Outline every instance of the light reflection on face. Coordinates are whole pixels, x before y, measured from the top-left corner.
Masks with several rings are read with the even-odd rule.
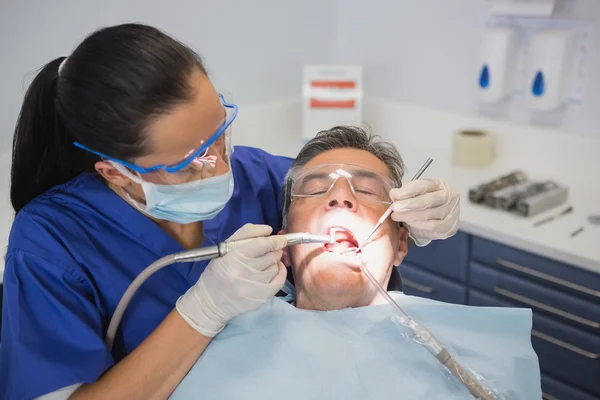
[[[376,292],[369,281],[360,271],[357,255],[340,255],[344,250],[362,243],[372,228],[387,208],[387,204],[371,203],[357,199],[346,179],[338,179],[330,191],[321,197],[293,198],[288,216],[287,232],[314,232],[327,234],[331,228],[338,228],[342,231],[338,235],[340,243],[330,247],[319,244],[306,244],[287,248],[285,261],[292,266],[297,292],[304,292],[309,298],[320,298],[327,297],[347,298],[350,303],[372,298]],[[407,231],[399,226],[389,218],[362,250],[362,257],[367,263],[369,269],[380,283],[387,285],[392,266],[400,264],[406,252]],[[303,169],[307,169],[321,164],[348,163],[367,169],[389,179],[389,173],[385,164],[369,152],[350,148],[342,148],[322,153],[310,161]]]

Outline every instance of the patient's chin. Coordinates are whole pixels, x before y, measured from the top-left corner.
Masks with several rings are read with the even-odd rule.
[[[326,265],[312,266],[306,272],[310,277],[310,283],[314,290],[320,293],[331,295],[335,295],[339,294],[346,295],[363,293],[366,285],[371,284],[368,280],[362,273],[359,268],[353,268],[343,264],[337,263],[331,263]]]

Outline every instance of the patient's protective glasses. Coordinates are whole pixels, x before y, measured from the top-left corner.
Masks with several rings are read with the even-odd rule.
[[[155,173],[168,183],[175,184],[187,182],[192,179],[203,179],[214,176],[215,166],[216,161],[220,158],[229,164],[229,157],[233,150],[231,142],[231,125],[237,116],[238,110],[238,106],[234,104],[226,102],[222,94],[218,94],[226,112],[226,116],[225,121],[219,130],[213,135],[206,140],[202,140],[198,148],[190,151],[183,160],[175,164],[168,165],[160,164],[145,168],[107,155],[93,150],[77,142],[74,143],[75,146],[94,154],[104,159],[112,161],[122,165],[140,174]]]
[[[299,198],[308,198],[321,197],[329,193],[335,185],[338,180],[342,178],[346,180],[355,198],[361,201],[372,203],[386,204],[388,205],[392,203],[389,193],[393,186],[392,180],[366,168],[350,164],[322,164],[306,169],[300,167],[292,169],[291,174],[292,185],[291,186],[291,196]]]

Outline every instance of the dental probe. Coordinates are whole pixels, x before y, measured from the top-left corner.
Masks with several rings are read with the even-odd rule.
[[[217,245],[184,251],[166,256],[156,261],[144,269],[132,282],[122,296],[110,321],[105,338],[105,342],[110,351],[113,345],[116,333],[124,312],[135,293],[144,282],[153,274],[157,271],[171,264],[209,260],[223,256],[237,247],[251,241],[257,238],[248,238],[239,240],[222,242]],[[326,243],[335,244],[335,231],[328,235],[318,234],[307,232],[300,232],[281,235],[287,239],[286,247],[300,244],[313,243]]]
[[[372,236],[381,226],[387,219],[393,211],[393,202],[385,212],[372,230],[367,237],[360,246],[356,249],[345,251],[347,252],[354,251],[359,252],[369,240]],[[428,158],[424,165],[419,169],[415,175],[411,180],[411,182],[420,178],[420,177],[425,171],[433,161],[431,158]]]

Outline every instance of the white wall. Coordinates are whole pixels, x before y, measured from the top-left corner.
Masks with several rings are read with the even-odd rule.
[[[337,0],[338,26],[338,60],[343,63],[361,63],[365,69],[365,91],[370,95],[395,101],[449,111],[472,114],[476,112],[476,104],[473,96],[479,70],[478,62],[481,33],[489,16],[490,2],[485,0]],[[591,64],[587,82],[587,94],[582,106],[571,106],[562,125],[555,128],[577,134],[600,138],[600,33],[600,0],[575,0],[570,18],[591,21],[595,26],[592,39]],[[526,122],[521,116],[522,110],[512,108],[510,117],[513,121]]]
[[[222,1],[212,0],[64,0],[50,1],[28,0],[0,0],[0,7],[0,133],[0,147],[9,143],[26,84],[31,80],[33,71],[54,58],[67,55],[88,34],[100,27],[126,22],[141,22],[150,24],[167,31],[195,49],[204,57],[211,76],[219,88],[232,92],[237,103],[259,103],[299,95],[301,83],[301,69],[305,62],[334,62],[334,51],[333,0],[306,0],[300,1],[261,0],[257,1],[235,0]]]
[[[210,75],[217,87],[231,93],[236,103],[249,104],[272,103],[277,100],[300,96],[302,66],[308,62],[335,62],[333,12],[333,0],[304,0],[300,2],[273,0],[248,1],[244,0],[213,1],[205,0],[62,0],[50,1],[28,0],[0,0],[0,249],[5,247],[13,214],[8,200],[10,165],[10,143],[24,92],[35,71],[49,61],[60,56],[67,56],[84,37],[99,27],[128,22],[148,23],[166,31],[197,50],[205,60]],[[252,122],[252,107],[242,107],[237,125],[257,127]],[[239,143],[252,144],[252,130],[235,129]],[[266,141],[257,144],[269,147],[272,142]]]

